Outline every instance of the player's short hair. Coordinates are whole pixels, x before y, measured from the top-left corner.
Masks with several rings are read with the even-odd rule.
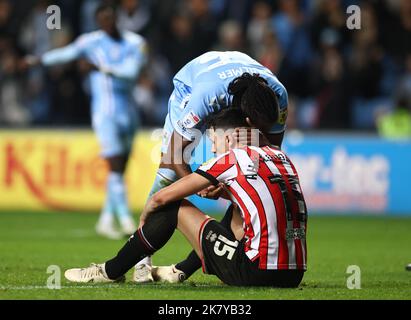
[[[235,78],[229,85],[228,92],[232,97],[231,107],[241,109],[245,116],[249,118],[253,125],[254,125],[263,132],[268,132],[279,119],[279,104],[278,99],[273,89],[269,87],[267,81],[258,74],[243,73],[240,77]]]
[[[107,10],[112,10],[115,14],[117,9],[115,5],[106,3],[102,3],[104,4],[99,5],[95,11],[95,17],[96,17],[102,12],[103,12]]]
[[[221,129],[227,129],[243,127],[250,127],[246,120],[246,117],[242,110],[238,108],[228,108],[224,109],[214,116],[213,116],[208,120],[207,125],[208,128]]]

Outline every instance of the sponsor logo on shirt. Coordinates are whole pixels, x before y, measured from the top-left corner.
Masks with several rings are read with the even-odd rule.
[[[284,125],[286,122],[288,115],[288,110],[286,109],[281,111],[280,111],[278,123],[281,125]]]
[[[195,113],[191,112],[190,112],[182,119],[181,123],[184,128],[188,129],[192,128],[198,124],[201,120]]]

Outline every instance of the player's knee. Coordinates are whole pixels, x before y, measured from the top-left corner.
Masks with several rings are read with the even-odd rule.
[[[180,201],[177,201],[168,205],[156,212],[150,215],[147,220],[142,229],[144,234],[152,246],[157,250],[164,246],[171,237],[173,233],[177,226],[178,213],[180,205]]]

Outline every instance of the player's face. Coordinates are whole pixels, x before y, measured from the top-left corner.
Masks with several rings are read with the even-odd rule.
[[[220,129],[209,129],[209,133],[208,134],[210,139],[212,143],[211,151],[217,155],[223,154],[229,151],[229,143],[228,134],[226,130]]]
[[[116,18],[114,10],[110,9],[109,9],[102,11],[98,14],[97,18],[97,22],[100,28],[110,34],[114,32],[116,29]]]

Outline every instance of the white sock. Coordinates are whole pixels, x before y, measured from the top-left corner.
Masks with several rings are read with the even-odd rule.
[[[150,265],[152,265],[151,256],[148,256],[144,258],[138,262],[136,266],[142,265],[143,264],[152,266]]]
[[[100,215],[98,222],[98,224],[104,225],[108,225],[108,224],[112,225],[114,220],[113,214],[109,212],[102,212]]]
[[[135,223],[132,217],[130,216],[120,216],[119,219],[120,224],[123,226],[130,224],[136,225],[135,224]]]

